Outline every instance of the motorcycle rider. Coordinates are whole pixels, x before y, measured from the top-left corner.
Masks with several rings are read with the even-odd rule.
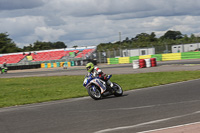
[[[91,74],[95,77],[98,77],[107,83],[107,85],[111,87],[112,89],[113,87],[113,83],[109,80],[107,78],[106,74],[102,73],[104,72],[96,66],[93,66],[95,65],[91,62],[90,62],[86,64],[86,68],[89,73],[87,74]]]
[[[2,75],[5,71],[6,70],[7,72],[7,63],[5,61],[0,68],[1,68],[1,73]]]

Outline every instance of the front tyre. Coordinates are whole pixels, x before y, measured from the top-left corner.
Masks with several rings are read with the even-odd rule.
[[[113,82],[114,87],[115,85],[115,90],[114,94],[116,97],[121,96],[123,95],[123,91],[120,85],[116,83]]]
[[[98,100],[102,98],[100,89],[98,87],[94,86],[91,86],[87,88],[89,96],[95,100]]]

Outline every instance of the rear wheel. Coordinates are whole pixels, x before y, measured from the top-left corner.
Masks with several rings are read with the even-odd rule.
[[[98,100],[102,98],[100,89],[98,87],[94,86],[89,86],[91,87],[87,88],[89,96],[94,99],[97,100]]]
[[[120,85],[116,83],[113,83],[113,84],[115,87],[115,91],[114,95],[117,96],[122,96],[123,92],[123,91]]]

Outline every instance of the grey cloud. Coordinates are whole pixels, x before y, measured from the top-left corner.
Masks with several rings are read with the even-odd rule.
[[[193,32],[198,32],[200,29],[199,23],[200,7],[200,0],[0,0],[0,32],[8,32],[14,40],[21,45],[25,43],[30,44],[37,40],[61,41],[66,42],[68,46],[79,45],[89,45],[107,42],[112,42],[118,40],[118,33],[122,32],[122,39],[126,37],[134,37],[135,35],[143,32],[148,33],[154,32],[160,34],[165,32],[170,29],[178,30],[185,34],[189,34]]]
[[[112,19],[123,19],[136,18],[140,18],[154,16],[167,16],[194,15],[198,15],[199,13],[200,5],[200,1],[196,0],[143,0],[138,1],[134,0],[96,0],[92,1],[90,0],[86,0],[84,1],[75,2],[71,1],[68,1],[60,3],[58,1],[57,5],[59,5],[63,10],[65,6],[66,12],[65,11],[64,14],[73,16],[78,17],[85,17],[99,15],[105,15],[111,18]],[[69,8],[72,7],[74,8]]]
[[[29,9],[42,6],[44,3],[44,1],[42,0],[1,0],[0,3],[0,10],[9,10],[24,9]]]
[[[127,13],[132,12],[138,12],[146,10],[151,11],[149,10],[154,10],[154,4],[153,6],[150,2],[142,0],[138,1],[134,0],[120,0],[122,1],[114,0],[92,0],[94,1],[88,0],[84,0],[86,1],[73,2],[75,1],[62,1],[62,3],[57,2],[57,6],[58,4],[63,10],[65,6],[66,11],[65,14],[74,16],[79,17],[85,17],[97,15],[111,15]],[[74,8],[69,8],[72,7]],[[78,0],[74,0],[76,1]]]

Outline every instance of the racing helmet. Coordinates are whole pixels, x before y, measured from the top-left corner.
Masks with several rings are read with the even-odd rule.
[[[94,64],[90,62],[91,63],[87,63],[86,66],[87,71],[90,72],[94,69]]]

